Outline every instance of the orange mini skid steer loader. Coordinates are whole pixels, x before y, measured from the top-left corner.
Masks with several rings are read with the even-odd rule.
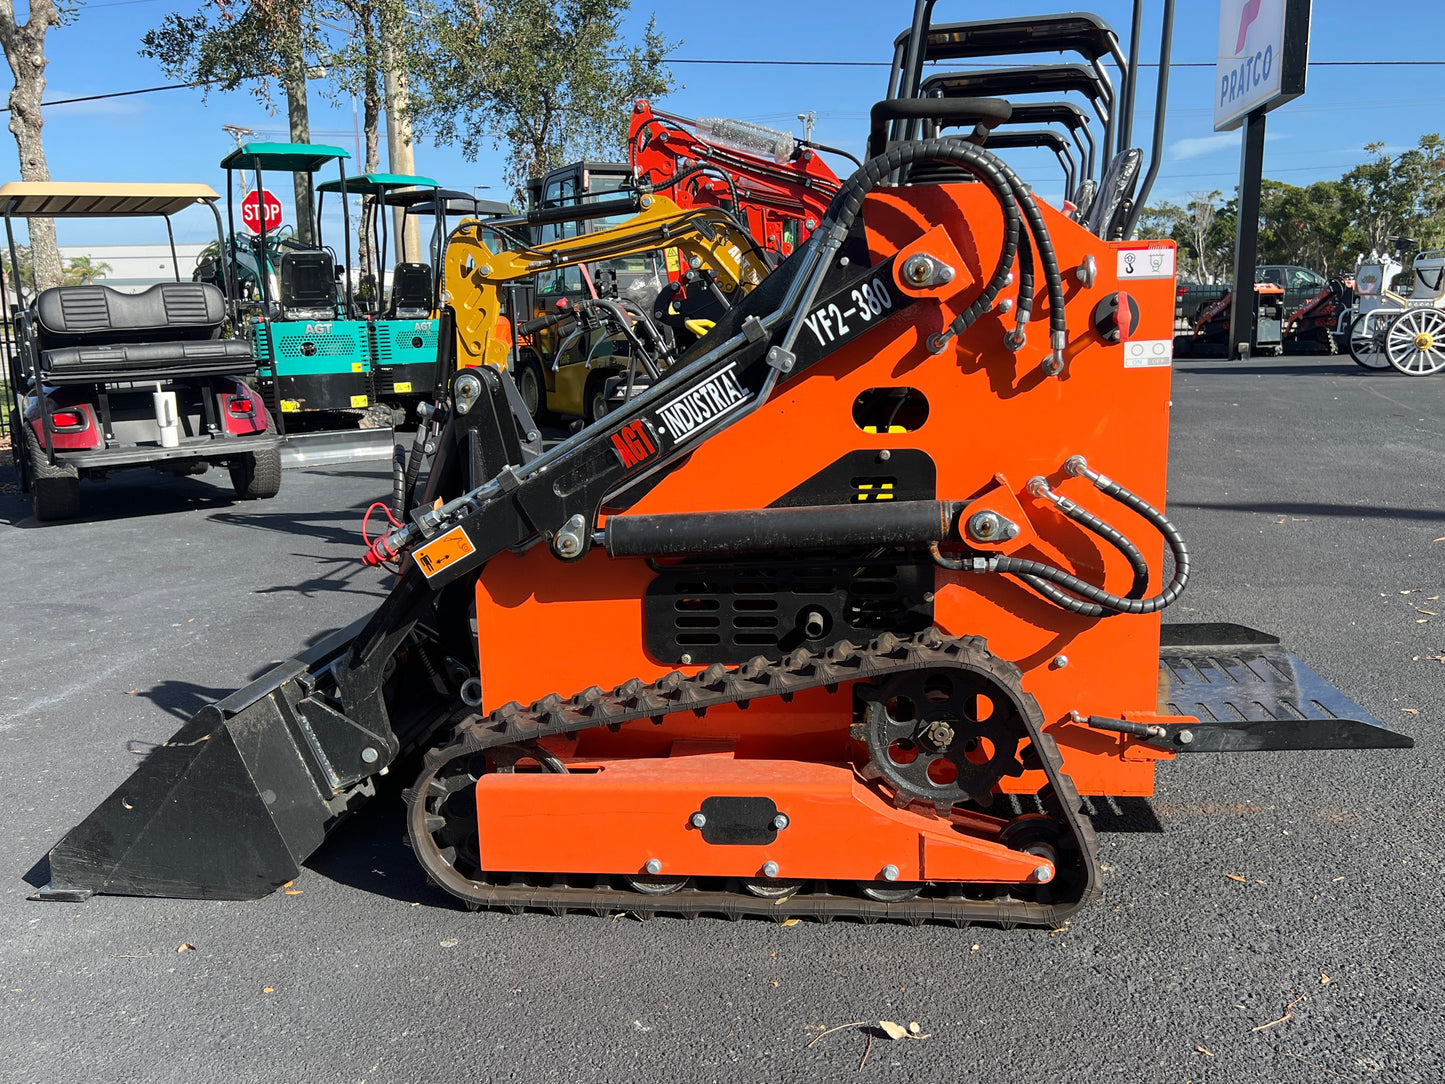
[[[76,899],[92,892],[251,898],[282,885],[383,769],[421,751],[420,774],[408,792],[407,834],[428,876],[471,907],[1056,925],[1096,894],[1097,851],[1081,795],[1150,795],[1157,762],[1202,751],[1409,746],[1267,637],[1238,626],[1160,626],[1190,574],[1186,544],[1164,514],[1173,293],[1171,242],[1106,242],[1035,199],[1001,159],[969,142],[940,138],[889,144],[844,185],[815,234],[643,394],[545,453],[526,450],[500,373],[485,366],[458,374],[429,486],[408,523],[374,545],[371,562],[400,561],[397,585],[373,616],[199,714],[51,853],[51,898]],[[969,180],[908,184],[915,166]]]

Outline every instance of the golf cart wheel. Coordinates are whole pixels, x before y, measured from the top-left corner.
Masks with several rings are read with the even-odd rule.
[[[585,422],[590,425],[610,412],[611,406],[606,393],[606,377],[600,372],[590,376],[585,389],[584,400]]]
[[[11,443],[13,459],[17,472],[21,492],[28,494],[30,490],[28,463],[28,457],[21,448],[22,439],[21,430],[26,425],[20,410],[12,408],[9,413],[8,428]]]
[[[28,423],[22,423],[24,431],[24,455],[27,462],[22,471],[24,475],[28,475],[33,514],[37,520],[44,522],[76,517],[80,504],[78,470],[75,466],[50,463],[43,447]]]
[[[1369,314],[1356,316],[1350,325],[1349,338],[1349,350],[1351,358],[1361,367],[1372,370],[1383,370],[1390,367],[1390,361],[1376,335],[1376,329],[1380,324],[1379,316],[1371,323]]]
[[[524,405],[534,421],[540,424],[551,416],[546,406],[546,384],[541,362],[534,354],[527,353],[520,356],[515,377],[517,388]]]
[[[1407,375],[1429,375],[1445,369],[1445,313],[1430,307],[1408,311],[1390,325],[1385,335],[1386,349],[1390,363],[1396,370]]]
[[[281,455],[279,448],[272,448],[253,453],[247,453],[231,459],[228,465],[237,498],[242,500],[259,499],[268,499],[276,496],[280,489],[282,476]]]

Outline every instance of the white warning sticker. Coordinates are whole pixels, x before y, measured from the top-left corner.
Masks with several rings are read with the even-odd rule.
[[[1120,280],[1152,278],[1172,278],[1175,274],[1175,250],[1171,247],[1121,249],[1117,254],[1117,273]]]
[[[1172,362],[1173,346],[1173,339],[1155,340],[1142,340],[1131,340],[1124,345],[1124,368],[1146,368],[1170,366]]]

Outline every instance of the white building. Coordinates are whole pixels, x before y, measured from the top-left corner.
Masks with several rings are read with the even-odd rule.
[[[108,244],[83,246],[67,245],[59,246],[63,266],[77,257],[87,257],[95,264],[109,264],[109,269],[96,282],[124,292],[135,293],[159,282],[180,280],[189,281],[205,245],[197,243],[176,243],[174,264],[170,246],[165,243],[150,244]]]

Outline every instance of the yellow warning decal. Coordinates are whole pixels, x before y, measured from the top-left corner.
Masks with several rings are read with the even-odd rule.
[[[366,408],[369,404],[369,400],[367,395],[354,395],[350,397],[351,408]]]
[[[680,262],[679,253],[676,248],[671,247],[664,250],[665,265],[668,272],[678,272],[680,269]]]
[[[412,382],[394,382],[394,391],[399,394],[408,393],[412,392],[413,388]]]
[[[301,408],[299,400],[285,399],[281,401],[281,408],[283,413],[299,412]]]
[[[413,557],[418,566],[429,579],[435,576],[453,563],[474,553],[475,548],[463,528],[459,526],[447,532],[414,552]]]
[[[359,373],[364,371],[362,362],[353,362],[351,364],[352,372]]]

